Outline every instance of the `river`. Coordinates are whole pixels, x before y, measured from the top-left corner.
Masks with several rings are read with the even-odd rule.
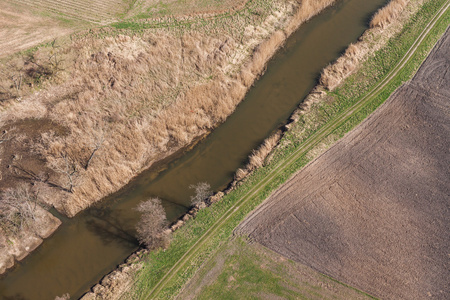
[[[387,0],[342,0],[336,5],[323,11],[290,36],[285,45],[270,62],[266,72],[255,84],[233,114],[207,137],[190,150],[178,155],[167,163],[161,163],[140,175],[118,192],[104,199],[100,203],[70,219],[57,215],[63,222],[59,229],[35,251],[0,279],[0,299],[51,299],[68,292],[74,300],[79,297],[138,248],[133,229],[140,215],[135,209],[138,203],[151,197],[161,198],[169,220],[174,220],[187,211],[193,191],[189,186],[202,181],[208,182],[215,191],[225,188],[231,181],[235,170],[245,164],[248,156],[263,140],[284,123],[317,82],[321,70],[336,58],[367,29],[370,18],[377,9],[386,4]]]

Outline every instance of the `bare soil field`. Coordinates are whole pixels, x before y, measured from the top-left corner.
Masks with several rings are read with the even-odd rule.
[[[74,1],[56,0],[43,0],[39,1],[29,0],[0,0],[0,39],[0,57],[8,56],[18,51],[22,51],[57,38],[69,39],[69,34],[76,32],[83,29],[96,27],[100,25],[105,25],[125,19],[144,18],[152,18],[177,15],[182,16],[197,14],[215,14],[232,10],[241,9],[248,0],[230,1],[213,1],[209,0],[201,1],[194,0],[180,1],[162,0],[164,1],[146,0],[133,1],[129,0],[78,0]]]
[[[19,51],[24,50],[43,42],[68,34],[74,30],[67,23],[57,19],[48,15],[41,14],[35,9],[31,9],[25,5],[16,4],[9,1],[0,0],[1,11],[0,12],[0,57],[6,56]]]
[[[18,4],[25,5],[29,11],[29,9],[37,9],[40,11],[49,15],[53,14],[68,19],[86,21],[101,24],[105,24],[118,19],[121,15],[125,14],[134,2],[130,0],[78,0],[74,1],[60,0],[43,0],[39,1],[27,0],[13,0],[10,2]]]
[[[450,221],[449,207],[450,183],[450,124],[450,78],[449,74],[450,30],[445,34],[412,80],[401,87],[371,116],[326,152],[295,175],[270,197],[241,224],[239,230],[249,235],[252,239],[285,256],[375,296],[387,299],[450,299],[449,281],[450,267],[448,258]]]

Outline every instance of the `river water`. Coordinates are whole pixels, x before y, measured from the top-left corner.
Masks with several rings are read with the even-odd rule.
[[[367,29],[370,17],[377,9],[386,4],[387,0],[343,0],[306,23],[287,40],[285,47],[278,52],[268,65],[267,71],[249,92],[233,114],[207,137],[190,150],[180,154],[167,163],[161,163],[140,175],[118,192],[108,197],[95,206],[70,219],[57,215],[63,222],[60,228],[35,251],[0,279],[0,299],[52,299],[68,292],[74,300],[86,292],[106,274],[111,271],[138,247],[134,234],[134,228],[139,216],[135,208],[138,203],[151,197],[161,197],[169,220],[174,220],[187,211],[193,191],[188,186],[206,180],[216,192],[229,184],[236,169],[244,165],[250,152],[275,130],[281,126],[314,86],[322,69],[336,58]]]

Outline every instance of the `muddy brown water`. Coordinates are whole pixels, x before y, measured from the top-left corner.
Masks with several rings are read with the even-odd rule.
[[[188,186],[203,181],[209,182],[214,190],[220,190],[229,184],[236,169],[243,165],[252,149],[256,148],[264,139],[283,124],[316,83],[321,69],[340,55],[351,42],[355,42],[367,27],[371,15],[388,0],[344,0],[323,12],[304,25],[287,40],[285,47],[278,52],[268,65],[267,71],[249,92],[233,114],[207,137],[193,148],[167,163],[162,164],[143,173],[118,192],[108,197],[99,204],[70,219],[57,215],[64,221],[60,228],[35,251],[4,276],[0,281],[0,299],[52,299],[67,292],[76,299],[86,292],[106,274],[111,271],[138,247],[134,234],[134,227],[140,215],[134,210],[138,203],[150,197],[158,197],[162,199],[169,220],[174,220],[187,211],[193,191]]]

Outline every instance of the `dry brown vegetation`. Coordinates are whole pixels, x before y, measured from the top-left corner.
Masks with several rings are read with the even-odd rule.
[[[387,5],[382,8],[375,14],[370,23],[371,28],[378,27],[384,28],[399,16],[406,6],[408,4],[409,0],[391,0],[388,5]]]
[[[22,259],[42,243],[43,239],[47,237],[59,226],[61,222],[46,211],[47,206],[43,200],[45,192],[41,188],[39,184],[32,186],[26,183],[22,183],[14,188],[7,189],[0,194],[0,274],[14,265],[14,261]]]
[[[328,66],[322,71],[320,79],[320,84],[329,90],[334,90],[342,81],[356,70],[358,63],[360,55],[361,49],[361,43],[351,44],[346,50],[342,56],[338,58],[336,62]]]
[[[249,161],[244,168],[240,168],[236,171],[235,178],[236,181],[239,181],[243,179],[251,172],[257,168],[262,167],[265,163],[268,156],[278,143],[281,137],[281,132],[277,132],[266,139],[264,141],[257,149],[253,150],[249,157]]]
[[[303,23],[311,18],[311,16],[315,15],[324,9],[324,7],[328,7],[336,2],[336,0],[323,0],[319,1],[315,0],[302,0],[301,3],[301,8],[296,11],[287,27],[284,29],[287,35],[289,35],[298,28],[298,24],[302,24]]]
[[[2,128],[11,128],[25,120],[35,124],[33,130],[48,122],[57,124],[54,129],[48,127],[42,130],[38,139],[34,138],[23,152],[33,153],[36,164],[20,164],[20,160],[13,165],[21,165],[20,177],[49,184],[58,196],[47,201],[70,217],[104,196],[117,190],[143,169],[187,144],[197,136],[206,132],[224,120],[234,109],[255,79],[264,69],[265,64],[286,38],[285,32],[276,29],[293,23],[288,14],[295,13],[297,20],[306,20],[319,10],[317,2],[304,1],[299,10],[295,1],[272,1],[270,11],[260,15],[251,13],[247,19],[237,14],[223,21],[227,26],[219,24],[209,24],[204,28],[180,31],[167,29],[151,30],[138,34],[125,31],[121,34],[117,30],[101,29],[78,35],[69,46],[41,48],[31,54],[40,66],[50,66],[49,58],[56,53],[61,61],[62,71],[37,80],[25,71],[25,81],[30,82],[24,88],[19,102],[15,101],[14,86],[7,76],[3,81],[4,89],[13,96],[2,102],[1,123]],[[12,176],[11,169],[12,163],[2,163],[2,174],[6,177]],[[24,140],[31,140],[27,132],[21,132]],[[22,61],[28,57],[16,56],[16,60]],[[324,1],[322,7],[328,5],[331,1]],[[36,86],[40,87],[40,91],[35,93]]]
[[[417,10],[423,2],[423,0],[414,1],[410,3],[408,0],[392,0],[385,6],[378,11],[371,21],[371,30],[366,31],[359,39],[356,43],[351,44],[342,55],[334,62],[329,65],[321,71],[321,76],[319,80],[320,86],[315,89],[319,92],[322,88],[332,91],[343,82],[343,80],[355,72],[360,64],[364,61],[373,53],[382,47],[389,39],[392,36],[402,28],[403,20],[405,20]],[[374,30],[381,30],[383,34],[378,34],[374,35]],[[309,105],[306,101],[305,106]],[[406,7],[408,10],[404,11]]]

